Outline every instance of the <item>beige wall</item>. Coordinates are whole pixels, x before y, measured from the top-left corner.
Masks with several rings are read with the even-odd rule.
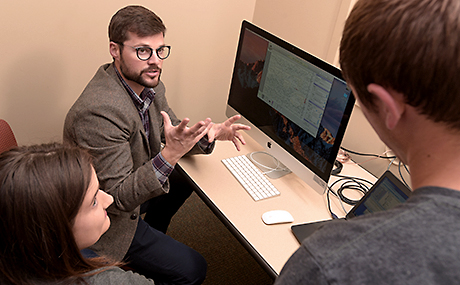
[[[63,121],[68,110],[101,64],[111,61],[108,50],[107,26],[111,17],[118,9],[132,3],[127,1],[118,0],[104,1],[82,0],[78,1],[56,0],[33,1],[29,0],[18,0],[4,3],[0,12],[1,38],[0,53],[2,57],[0,68],[0,117],[8,121],[12,127],[20,144],[38,143],[61,140]],[[243,19],[252,19],[256,0],[213,0],[191,1],[186,0],[152,1],[141,0],[136,3],[150,8],[162,18],[167,27],[166,42],[172,45],[172,55],[164,63],[163,79],[167,87],[170,104],[179,117],[189,116],[195,122],[208,116],[217,121],[225,119],[224,112],[239,32],[240,24]]]
[[[288,1],[278,0],[265,1],[259,0],[256,4],[254,15],[253,22],[274,34],[295,45],[320,58],[334,64],[344,22],[348,13],[352,0],[325,0],[321,1],[313,0],[292,0]]]

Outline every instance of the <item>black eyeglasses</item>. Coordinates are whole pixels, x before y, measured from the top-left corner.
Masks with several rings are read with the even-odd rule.
[[[130,47],[136,50],[137,57],[141,60],[146,61],[150,59],[153,54],[154,49],[150,47],[137,47],[126,45],[122,43],[117,43],[117,44]],[[167,58],[170,54],[170,52],[171,46],[165,46],[160,46],[159,48],[155,49],[155,52],[159,59],[163,60]]]

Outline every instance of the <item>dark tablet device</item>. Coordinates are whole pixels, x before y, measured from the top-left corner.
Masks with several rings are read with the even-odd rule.
[[[397,178],[394,174],[389,171],[386,171],[369,190],[349,212],[344,219],[348,219],[365,214],[378,212],[390,209],[406,201],[411,194],[411,190]],[[325,220],[323,221],[294,225],[291,228],[298,241],[300,242],[326,223],[334,220]]]

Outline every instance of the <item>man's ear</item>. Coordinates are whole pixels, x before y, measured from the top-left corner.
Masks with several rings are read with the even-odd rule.
[[[109,44],[109,51],[113,59],[119,59],[120,57],[120,49],[119,45],[111,41]]]
[[[377,84],[373,83],[367,86],[367,90],[372,94],[377,97],[379,112],[383,112],[386,127],[391,130],[394,129],[400,120],[405,110],[405,106],[404,97],[399,93],[389,89],[383,87]]]

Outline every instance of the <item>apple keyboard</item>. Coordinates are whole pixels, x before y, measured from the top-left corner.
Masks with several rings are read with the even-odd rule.
[[[241,155],[221,160],[227,168],[234,176],[240,183],[249,195],[256,201],[262,200],[271,197],[280,195],[280,193],[273,185],[263,173],[251,162],[248,157],[244,155]]]

